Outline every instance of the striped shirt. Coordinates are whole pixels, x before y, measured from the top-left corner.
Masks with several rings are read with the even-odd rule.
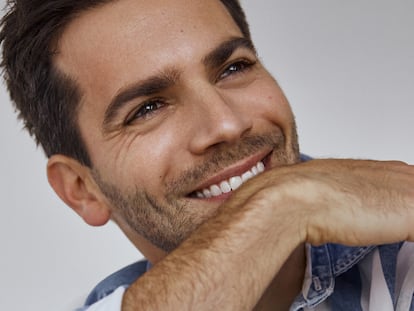
[[[308,263],[302,293],[295,301],[290,310],[319,311],[331,310],[338,311],[342,310],[363,311],[388,311],[392,310],[403,311],[414,311],[414,307],[412,303],[414,288],[414,243],[405,242],[396,244],[385,245],[374,247],[360,247],[354,248],[331,244],[324,245],[320,247],[307,246],[307,253]]]
[[[412,301],[414,289],[414,243],[406,242],[395,244],[365,247],[350,247],[334,244],[328,244],[317,247],[307,245],[307,266],[302,291],[291,307],[290,311],[325,311],[329,310],[338,311],[389,311],[393,310],[402,311],[414,311],[414,305]],[[147,270],[150,266],[148,262],[141,261],[127,267],[112,275],[98,285],[89,296],[84,307],[78,310],[99,311],[116,311],[121,310],[122,299],[125,289]]]

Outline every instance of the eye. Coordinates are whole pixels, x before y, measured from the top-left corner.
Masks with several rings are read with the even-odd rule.
[[[254,62],[253,62],[245,60],[241,60],[231,64],[227,67],[225,69],[220,75],[219,78],[219,80],[224,79],[230,76],[244,72],[250,68],[256,63]]]
[[[130,124],[136,120],[144,120],[151,117],[154,114],[160,109],[165,106],[165,103],[160,99],[152,99],[150,100],[145,102],[136,110],[131,113],[128,117],[125,122],[126,126]]]

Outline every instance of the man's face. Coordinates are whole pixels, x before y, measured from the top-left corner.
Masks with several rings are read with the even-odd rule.
[[[110,204],[113,214],[123,219],[128,227],[165,251],[171,251],[198,226],[213,214],[237,187],[257,171],[298,161],[297,141],[293,117],[288,103],[279,87],[258,60],[251,42],[245,38],[220,1],[164,0],[139,1],[135,0],[119,0],[83,13],[70,24],[61,37],[56,63],[59,68],[77,82],[83,95],[78,112],[78,124],[92,161],[96,180]]]

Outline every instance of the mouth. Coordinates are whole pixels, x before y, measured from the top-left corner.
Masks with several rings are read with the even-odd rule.
[[[268,164],[271,153],[268,153],[265,157],[258,161],[253,161],[254,165],[249,164],[245,165],[241,168],[237,169],[232,173],[225,174],[231,177],[227,177],[219,178],[219,181],[213,181],[206,186],[202,186],[199,190],[193,191],[189,196],[192,198],[203,199],[215,199],[228,197],[231,193],[233,191],[239,188],[243,184],[252,178],[266,171],[266,168]],[[213,178],[216,180],[218,178]]]

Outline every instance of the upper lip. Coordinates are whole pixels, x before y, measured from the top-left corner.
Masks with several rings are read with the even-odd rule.
[[[241,175],[245,172],[250,169],[256,164],[270,154],[272,150],[263,150],[230,166],[222,170],[218,173],[210,177],[197,186],[193,192],[201,190],[209,187],[212,185],[217,184],[232,177]]]

